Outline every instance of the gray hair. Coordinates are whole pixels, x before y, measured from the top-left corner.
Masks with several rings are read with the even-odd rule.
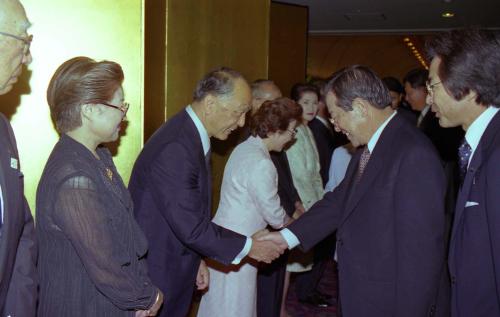
[[[243,76],[238,72],[230,68],[226,67],[222,67],[212,71],[207,74],[198,82],[195,90],[193,94],[193,101],[197,102],[202,100],[208,95],[212,95],[218,97],[227,97],[232,94],[234,87],[234,80],[240,78],[244,80]]]

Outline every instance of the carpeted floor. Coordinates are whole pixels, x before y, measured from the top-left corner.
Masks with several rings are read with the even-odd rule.
[[[290,289],[287,300],[288,313],[289,313],[291,317],[336,317],[336,305],[326,308],[315,308],[298,302],[294,289],[294,282],[292,277]],[[337,298],[337,280],[335,263],[333,260],[328,263],[327,268],[323,276],[319,287],[322,292],[332,296],[333,298]]]
[[[298,302],[295,292],[295,287],[293,277],[292,279],[288,296],[287,301],[288,312],[291,317],[336,317],[336,305],[326,308],[317,308]],[[327,268],[321,280],[319,288],[322,292],[332,296],[334,299],[334,303],[337,296],[337,273],[334,260],[333,260],[327,264]],[[188,317],[195,317],[199,303],[199,297],[194,300],[192,309]]]

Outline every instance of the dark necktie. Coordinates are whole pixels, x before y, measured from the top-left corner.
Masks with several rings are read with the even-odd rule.
[[[461,144],[458,149],[459,160],[460,170],[460,180],[462,184],[464,180],[467,172],[469,160],[472,153],[472,150],[465,138],[464,138]]]
[[[360,183],[359,182],[366,167],[370,158],[371,154],[367,146],[365,146],[360,159],[356,176],[356,183]]]

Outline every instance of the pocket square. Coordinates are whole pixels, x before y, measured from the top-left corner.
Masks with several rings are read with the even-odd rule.
[[[469,207],[476,206],[480,204],[477,202],[471,201],[467,201],[465,206],[466,208]]]

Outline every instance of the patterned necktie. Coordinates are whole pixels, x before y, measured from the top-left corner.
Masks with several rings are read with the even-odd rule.
[[[460,180],[462,184],[464,180],[467,172],[469,160],[472,153],[472,150],[465,138],[464,138],[461,144],[458,149],[459,160],[460,170]]]
[[[367,146],[365,146],[363,151],[361,155],[358,167],[356,178],[356,183],[360,183],[359,182],[366,167],[370,158],[371,153],[370,152]]]

